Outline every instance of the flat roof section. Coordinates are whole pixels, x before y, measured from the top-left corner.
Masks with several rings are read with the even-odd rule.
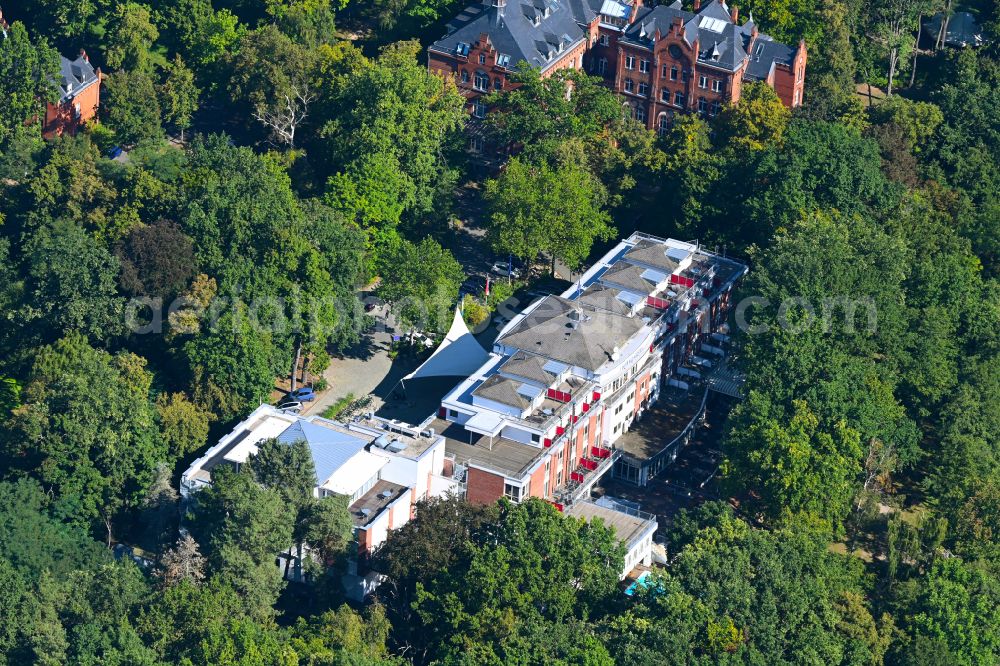
[[[654,519],[646,518],[598,505],[590,501],[576,502],[565,510],[566,515],[584,519],[589,522],[597,518],[601,518],[606,526],[614,530],[616,537],[630,548],[656,523]]]
[[[446,454],[454,457],[457,463],[465,465],[476,464],[504,475],[512,479],[520,479],[535,462],[544,455],[546,449],[517,442],[501,437],[494,437],[491,445],[489,437],[477,435],[468,431],[461,425],[441,419],[436,419],[427,425],[445,437]]]
[[[696,413],[704,396],[704,386],[694,383],[688,391],[682,391],[678,389],[664,389],[659,400],[644,413],[641,419],[633,422],[630,429],[615,442],[615,448],[620,449],[627,457],[640,461],[651,459],[675,439],[687,426]]]
[[[408,487],[385,480],[378,480],[373,487],[348,508],[356,527],[365,527],[375,520],[381,512],[404,493],[409,491]]]

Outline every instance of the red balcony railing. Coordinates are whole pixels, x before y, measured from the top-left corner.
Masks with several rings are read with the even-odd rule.
[[[576,472],[572,472],[570,476],[571,480],[579,483],[583,483],[584,479],[583,473]]]
[[[560,391],[555,389],[549,388],[546,395],[549,398],[557,401],[566,403],[570,401],[572,397],[569,392]]]

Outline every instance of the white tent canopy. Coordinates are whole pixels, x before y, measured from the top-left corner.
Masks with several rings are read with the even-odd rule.
[[[485,363],[489,356],[476,340],[466,325],[459,309],[456,309],[452,324],[443,341],[429,358],[415,370],[404,377],[404,380],[427,377],[468,376],[472,374]]]

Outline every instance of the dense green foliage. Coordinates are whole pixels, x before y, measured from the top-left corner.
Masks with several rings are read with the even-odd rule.
[[[482,136],[504,167],[486,174],[463,150],[468,103],[454,83],[426,71],[423,50],[462,5],[454,0],[172,0],[112,3],[93,0],[8,0],[0,67],[0,664],[312,664],[983,664],[1000,662],[1000,75],[997,4],[952,2],[749,0],[739,13],[785,44],[805,40],[809,56],[804,107],[789,111],[766,84],[745,84],[741,101],[712,118],[686,114],[661,134],[646,130],[599,79],[569,68],[544,78],[529,66],[511,74],[518,88],[488,96]],[[450,498],[425,502],[367,563],[390,577],[362,611],[343,606],[339,576],[355,545],[345,497],[313,497],[314,468],[306,444],[269,441],[239,471],[219,468],[210,487],[183,503],[175,487],[179,469],[271,393],[296,364],[321,371],[331,356],[358,341],[367,322],[357,291],[370,284],[406,327],[446,330],[465,275],[451,248],[459,214],[486,229],[485,245],[530,265],[583,267],[609,239],[636,229],[722,248],[750,264],[735,322],[735,366],[746,378],[746,395],[725,422],[720,490],[728,499],[678,514],[666,532],[669,562],[635,598],[619,594],[622,549],[606,526],[567,519],[544,501],[477,507]],[[58,52],[73,58],[82,45],[105,74],[99,119],[75,135],[43,141],[39,118],[57,94]],[[923,18],[939,11],[972,10],[993,42],[983,48],[949,49],[920,27]],[[139,544],[142,567],[108,553],[113,543]],[[890,92],[883,102],[865,109],[858,86]],[[127,149],[126,158],[106,159],[114,145]]]

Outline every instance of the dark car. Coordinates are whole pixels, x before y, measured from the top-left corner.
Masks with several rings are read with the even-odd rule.
[[[123,151],[120,146],[115,146],[108,150],[107,155],[109,159],[114,159],[121,155]]]
[[[303,387],[289,393],[288,398],[291,400],[296,400],[304,402],[314,401],[315,397],[314,390],[310,387]]]

